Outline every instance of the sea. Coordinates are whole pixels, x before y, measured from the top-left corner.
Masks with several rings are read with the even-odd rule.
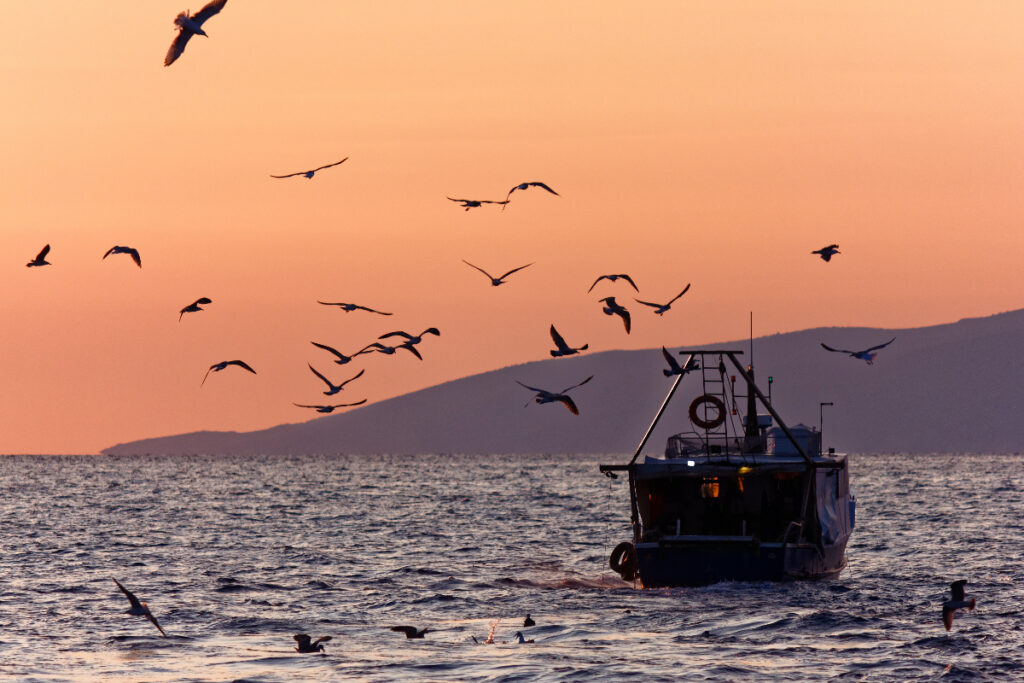
[[[725,582],[701,588],[643,589],[618,577],[607,566],[611,548],[629,537],[628,485],[599,474],[598,464],[624,463],[629,456],[500,456],[427,454],[383,456],[5,456],[0,466],[0,679],[27,681],[1024,681],[1024,461],[1020,455],[849,455],[858,508],[845,571],[835,580],[777,583]],[[941,625],[940,610],[952,580],[965,579],[978,608],[959,612],[950,633]],[[115,577],[147,604],[168,635],[164,638],[147,619],[126,614],[128,602],[113,581]],[[292,635],[331,636],[322,654],[298,654]],[[389,628],[400,624],[430,629],[422,640],[410,640]],[[523,627],[528,613],[537,625]]]

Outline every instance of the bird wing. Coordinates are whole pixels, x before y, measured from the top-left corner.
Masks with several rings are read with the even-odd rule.
[[[564,395],[560,395],[553,398],[553,400],[561,403],[567,407],[571,413],[575,415],[579,415],[578,409],[571,397]]]
[[[136,608],[141,607],[141,603],[135,595],[127,589],[115,578],[112,579],[119,588],[125,595],[128,599],[131,605],[131,607]]]
[[[130,255],[132,259],[136,264],[137,266],[141,268],[141,258],[139,253],[137,249],[132,248],[128,248],[127,251]]]
[[[270,174],[270,177],[279,179],[288,178],[295,176],[305,175],[306,172],[297,172],[283,175],[276,175]]]
[[[850,354],[855,353],[848,350],[832,348],[821,342],[821,346],[827,350],[833,352],[837,352]]]
[[[561,196],[547,185],[542,182],[536,181],[534,182],[530,182],[529,185],[539,187],[557,196]]]
[[[115,252],[118,248],[119,247],[115,246],[113,247],[112,247],[106,252],[102,258],[104,259],[108,256]]]
[[[35,260],[40,261],[44,259],[50,250],[51,246],[47,243],[42,249],[36,257]]]
[[[239,360],[233,360],[226,363],[229,365],[236,365],[254,374],[257,374],[255,370],[251,368],[248,364],[243,361]]]
[[[367,399],[364,399],[353,403],[349,403],[337,404],[333,405],[332,408],[336,408],[349,407],[361,405],[367,402]]]
[[[625,280],[638,292],[639,292],[638,288],[633,280],[629,275],[625,274],[620,274],[619,277]]]
[[[680,374],[682,370],[681,366],[667,350],[663,345],[662,349],[663,355],[673,373],[676,374]]]
[[[476,201],[476,200],[465,199],[453,198],[447,196],[445,197],[451,201],[465,203],[470,203]]]
[[[602,275],[597,278],[588,290],[588,294],[593,289],[600,280],[608,278],[608,276],[606,275]]]
[[[882,344],[867,349],[862,353],[867,353],[871,351],[878,350],[892,343],[896,339],[894,338]]]
[[[393,626],[390,630],[397,632],[405,633],[407,637],[412,637],[412,635],[416,634],[417,630],[415,627],[407,626]]]
[[[202,297],[198,299],[192,304],[193,306],[201,304],[208,304],[212,303],[212,300],[207,297]]]
[[[389,312],[382,312],[374,309],[359,305],[356,305],[355,308],[367,311],[373,313],[389,316],[393,314]]]
[[[966,580],[959,580],[950,584],[952,601],[961,601],[965,600],[965,589],[964,587],[967,582]]]
[[[418,350],[413,345],[408,343],[404,343],[395,348],[401,348],[407,350],[417,357],[418,359],[423,360],[422,356]]]
[[[534,264],[532,263],[512,269],[497,279],[503,280],[512,274],[532,265]]]
[[[513,380],[518,384],[523,387],[535,392],[540,393],[549,393],[545,390],[527,385],[517,380]]]
[[[679,294],[669,301],[667,305],[671,305],[673,303],[682,296],[690,289],[691,285],[689,282],[686,286]]]
[[[365,368],[357,374],[351,378],[343,382],[338,386],[342,387],[355,380],[362,376],[365,372]]]
[[[167,635],[158,622],[153,614],[147,609],[145,615],[153,624],[160,632],[165,638]]]
[[[321,408],[323,406],[315,405],[310,405],[293,403],[294,406],[306,408],[317,409]]]
[[[631,318],[630,314],[626,308],[619,306],[616,312],[622,318],[626,332],[629,334],[631,330]]]
[[[319,638],[312,642],[312,645],[315,646],[321,643],[326,642],[332,640],[332,636],[323,636]]]
[[[335,166],[336,166],[346,161],[349,158],[347,157],[339,161],[325,165],[311,170],[314,172]]]
[[[394,331],[382,335],[377,338],[381,339],[398,336],[402,337],[408,340],[411,340],[415,337],[403,331]]]
[[[505,205],[509,203],[508,199],[504,200],[476,200],[482,203],[492,203],[501,205]]]
[[[193,22],[200,26],[203,23],[211,17],[220,12],[226,4],[227,0],[212,0],[208,3],[192,17]]]
[[[207,371],[201,383],[201,387],[204,385],[207,378],[211,371],[213,371],[215,367],[220,364],[215,364],[210,366],[210,367]]]
[[[191,31],[181,29],[178,34],[172,42],[165,57],[164,66],[169,66],[180,57],[193,34]]]
[[[307,365],[312,372],[326,384],[327,384],[329,388],[333,389],[334,385],[321,373],[315,369],[312,365],[308,363]]]
[[[483,269],[468,262],[463,259],[462,261],[471,267],[477,270],[482,273],[490,279],[496,279]],[[497,279],[502,279],[506,276],[502,276],[502,278]]]
[[[560,392],[558,393],[564,394],[573,389],[581,386],[587,383],[595,377],[592,375],[580,382],[572,386],[568,387]]]
[[[558,349],[562,351],[568,351],[569,347],[568,346],[561,335],[557,331],[553,324],[552,324],[550,328],[550,334],[553,341]]]
[[[329,346],[319,343],[311,341],[311,344],[317,347],[327,351],[333,354],[339,358],[348,358],[344,354]]]
[[[353,305],[348,303],[342,302],[326,302],[318,300],[317,299],[317,303],[324,305],[330,306],[334,306],[345,307],[351,306]],[[279,176],[282,177],[288,177],[286,176]]]
[[[372,342],[361,349],[354,355],[357,355],[374,351],[378,351],[388,347],[386,347],[378,342]]]
[[[664,306],[661,304],[643,301],[642,300],[634,299],[635,302],[655,308],[661,308]]]
[[[435,327],[431,327],[424,330],[420,335],[421,337],[426,334],[432,334],[436,336],[440,336],[439,330]]]

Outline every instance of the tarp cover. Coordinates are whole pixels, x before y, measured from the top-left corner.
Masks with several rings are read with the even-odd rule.
[[[817,511],[821,530],[821,542],[825,545],[834,545],[838,540],[847,536],[850,532],[849,517],[849,506],[846,500],[848,496],[848,488],[842,481],[847,475],[845,470],[818,470],[816,480]]]

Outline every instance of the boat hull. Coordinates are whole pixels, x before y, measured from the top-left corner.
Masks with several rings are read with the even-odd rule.
[[[754,540],[733,540],[726,537],[720,540],[707,540],[693,541],[664,539],[658,542],[636,544],[638,574],[643,587],[702,586],[726,580],[737,581],[778,581],[823,579],[837,576],[845,566],[845,541],[840,545],[820,547],[812,544],[762,544]]]

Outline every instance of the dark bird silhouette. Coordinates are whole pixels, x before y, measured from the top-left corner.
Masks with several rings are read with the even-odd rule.
[[[684,369],[667,350],[663,345],[662,351],[663,355],[669,366],[669,369],[663,369],[663,373],[666,377],[678,375],[684,375],[689,372],[695,370],[700,369],[698,362],[692,357]]]
[[[310,342],[315,346],[329,352],[337,357],[337,358],[334,362],[340,365],[346,364],[352,361],[355,356],[363,352],[357,352],[351,356],[346,355],[335,349],[327,345],[315,342]]]
[[[535,626],[535,621],[532,619],[530,614],[528,613],[525,618],[523,624],[524,627],[530,627]]]
[[[467,212],[472,208],[477,208],[485,204],[494,204],[503,205],[507,204],[509,200],[500,201],[494,200],[481,200],[461,199],[446,197],[448,200],[455,202],[460,202],[462,207],[464,207]]]
[[[414,345],[421,343],[422,339],[425,334],[431,334],[436,336],[440,336],[438,329],[434,327],[431,327],[426,329],[418,335],[415,336],[403,331],[397,331],[386,333],[378,337],[378,339],[383,339],[393,337],[401,337],[405,339],[407,344]]]
[[[543,182],[535,181],[531,182],[527,182],[521,183],[511,188],[508,192],[504,204],[508,203],[512,193],[518,190],[525,190],[531,187],[539,187],[556,196],[560,196],[559,194]],[[505,206],[501,208],[504,210]]]
[[[293,403],[293,405],[303,408],[313,409],[320,413],[328,414],[333,412],[336,409],[344,407],[351,407],[361,405],[368,401],[364,399],[360,401],[352,403],[328,405],[310,405]]]
[[[883,348],[892,343],[896,337],[882,344],[860,351],[854,351],[832,348],[821,342],[823,348],[831,352],[845,353],[854,358],[866,361],[869,365],[873,364],[873,360],[878,354],[873,352]]]
[[[968,583],[967,580],[957,580],[950,584],[951,594],[951,599],[942,603],[942,618],[946,630],[950,632],[956,610],[961,608],[965,608],[972,611],[976,605],[976,601],[973,597],[969,600],[966,599],[964,586]]]
[[[347,303],[324,302],[318,300],[318,303],[323,305],[340,307],[342,311],[349,312],[357,310],[362,310],[382,315],[390,316],[392,313],[378,311],[367,307],[355,304]]]
[[[216,363],[210,366],[201,383],[201,387],[205,382],[210,372],[218,372],[223,370],[232,365],[238,366],[254,374],[258,374],[250,366],[243,361],[239,360],[233,360],[229,361],[224,361]]]
[[[125,246],[114,246],[104,254],[103,259],[112,254],[129,254],[137,266],[141,268],[141,258],[137,249]]]
[[[670,309],[671,305],[688,291],[691,285],[687,284],[685,288],[677,295],[668,302],[664,304],[661,304],[634,299],[638,303],[651,307],[655,309],[654,314],[662,315]]]
[[[829,262],[833,255],[840,253],[837,244],[833,244],[811,252],[811,254],[818,254],[825,262]]]
[[[130,603],[130,608],[124,613],[135,616],[144,616],[151,621],[165,638],[166,634],[153,615],[145,602],[141,602],[134,594],[127,589],[116,579],[112,579],[115,583],[128,599]]]
[[[188,42],[194,34],[208,37],[201,27],[208,19],[221,11],[228,0],[212,0],[193,16],[187,11],[179,13],[174,21],[175,25],[179,27],[179,32],[172,43],[165,57],[164,63],[165,67],[170,65],[181,56]]]
[[[554,357],[573,355],[587,349],[589,345],[587,344],[577,348],[569,347],[552,323],[550,330],[550,335],[557,348],[549,352]]]
[[[597,278],[588,290],[588,293],[593,290],[597,283],[603,279],[607,279],[613,282],[621,278],[626,281],[638,292],[639,291],[633,279],[628,274],[611,274],[607,275],[602,275]]]
[[[26,265],[28,267],[36,267],[50,265],[52,265],[45,259],[51,248],[49,244],[46,244],[33,260],[29,261]]]
[[[423,639],[425,635],[430,629],[426,628],[419,630],[411,626],[394,626],[389,630],[404,633],[408,639]]]
[[[201,297],[191,304],[185,307],[180,310],[179,321],[180,322],[185,312],[197,312],[203,310],[200,305],[211,304],[212,300],[206,297]]]
[[[308,634],[297,634],[292,637],[297,643],[296,652],[305,653],[323,652],[324,648],[323,643],[333,640],[331,636],[323,636],[314,641],[311,638]]]
[[[357,374],[349,379],[344,381],[340,384],[336,385],[331,382],[328,378],[318,371],[310,364],[308,364],[309,369],[328,386],[328,391],[323,392],[324,395],[330,396],[338,393],[343,390],[346,385],[351,382],[360,377],[364,374],[365,370],[362,370]]]
[[[528,639],[530,640],[525,639],[521,631],[516,631],[515,636],[518,644],[531,644],[535,643],[535,639]]]
[[[618,315],[622,320],[627,334],[630,334],[631,324],[631,317],[627,309],[616,302],[614,297],[607,297],[600,300],[607,305],[601,309],[607,315]]]
[[[398,349],[403,349],[408,351],[421,360],[423,359],[418,350],[411,344],[407,342],[394,346],[385,345],[378,342],[372,342],[358,352],[359,354],[376,352],[386,355],[394,355]]]
[[[496,278],[483,269],[463,259],[463,262],[482,273],[491,280],[491,286],[498,286],[505,283],[505,279],[516,272],[534,264],[532,263],[515,268]]]
[[[535,403],[540,404],[555,402],[559,402],[566,406],[572,414],[579,415],[578,409],[572,398],[567,395],[569,391],[585,384],[593,378],[593,374],[586,379],[559,392],[550,392],[546,390],[529,386],[517,380],[515,382],[530,390],[536,392]],[[529,406],[529,401],[525,405]]]
[[[308,179],[312,179],[315,173],[321,170],[339,165],[345,162],[349,158],[347,157],[339,161],[310,170],[282,175],[270,175],[270,177],[280,179],[298,176],[302,176]]]

